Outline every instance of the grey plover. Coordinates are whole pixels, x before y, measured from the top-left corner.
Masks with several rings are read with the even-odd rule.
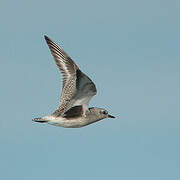
[[[55,62],[61,73],[63,77],[63,81],[62,90],[60,101],[60,105],[57,110],[53,113],[44,117],[38,118],[33,119],[33,121],[41,123],[46,123],[58,126],[69,128],[76,128],[85,126],[103,119],[108,118],[116,118],[113,116],[108,114],[108,111],[104,109],[95,107],[88,108],[88,104],[91,99],[97,92],[96,87],[92,80],[80,70],[78,66],[74,62],[67,54],[67,53],[49,38],[46,36],[44,36]]]

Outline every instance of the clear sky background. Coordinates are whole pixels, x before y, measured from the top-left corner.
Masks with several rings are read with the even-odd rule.
[[[42,179],[47,180],[90,180],[94,179],[101,180],[117,179],[128,180],[180,180],[180,175],[180,0],[135,0],[113,0],[109,1],[97,0],[86,1],[80,0],[73,1],[67,0],[38,1],[34,0],[28,1],[13,1],[7,0],[0,2],[0,80],[1,84],[0,103],[0,179],[7,180],[15,179],[22,180]],[[91,106],[104,107],[117,119],[107,119],[80,129],[66,129],[45,124],[32,123],[32,118],[42,116],[54,112],[58,105],[61,87],[61,81],[62,77],[58,71],[43,36],[45,34],[63,47],[65,51],[69,54],[86,74],[96,83],[98,94],[91,100]]]

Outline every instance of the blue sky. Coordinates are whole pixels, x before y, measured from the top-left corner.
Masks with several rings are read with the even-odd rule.
[[[1,41],[0,46],[1,51],[0,55],[1,109],[0,132],[0,167],[1,171],[0,178],[5,180],[16,179],[30,180],[34,179],[55,180],[61,179],[66,180],[74,179],[83,180],[100,179],[107,180],[111,179],[136,180],[170,180],[180,180],[180,141],[180,115],[179,111],[180,103],[180,50],[180,2],[176,0],[168,1],[157,0],[145,1],[141,0],[105,1],[99,0],[83,1],[79,0],[73,1],[34,1],[11,1],[7,0],[0,3],[0,37]],[[104,107],[117,119],[107,119],[80,129],[68,129],[31,122],[32,118],[42,116],[53,112],[58,106],[61,87],[61,76],[57,69],[43,37],[45,34],[62,46],[65,50],[87,75],[95,82],[99,93],[91,100],[91,106]]]

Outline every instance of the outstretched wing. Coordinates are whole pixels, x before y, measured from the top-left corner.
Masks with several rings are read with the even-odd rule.
[[[45,39],[48,45],[52,55],[53,56],[57,66],[62,74],[63,78],[63,86],[60,101],[60,105],[58,109],[56,110],[54,114],[58,116],[59,115],[64,113],[70,109],[75,106],[79,106],[83,105],[83,107],[87,107],[90,100],[96,93],[96,89],[95,85],[90,78],[80,71],[79,67],[75,64],[73,60],[68,56],[66,52],[62,50],[59,46],[46,36],[45,35]]]
[[[63,78],[63,89],[65,85],[69,79],[71,79],[72,76],[75,76],[76,70],[79,69],[78,67],[73,61],[67,54],[63,49],[62,49],[55,43],[49,38],[46,36],[44,36],[47,43],[51,52],[51,53],[54,58],[56,64],[62,74]]]

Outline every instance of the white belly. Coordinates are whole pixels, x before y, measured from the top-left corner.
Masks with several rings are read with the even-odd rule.
[[[67,128],[75,128],[82,127],[89,124],[87,123],[89,122],[86,122],[85,118],[80,117],[82,118],[70,119],[66,119],[62,117],[58,117],[52,120],[48,121],[48,124],[55,125],[55,126],[59,126]]]

